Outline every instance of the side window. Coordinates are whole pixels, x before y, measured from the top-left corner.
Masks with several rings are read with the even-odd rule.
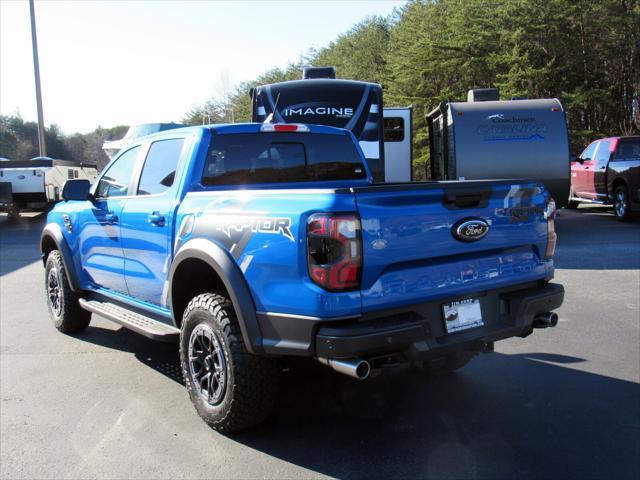
[[[101,198],[124,196],[128,195],[128,188],[139,151],[141,147],[137,146],[127,151],[123,154],[119,156],[117,160],[112,164],[102,177],[98,185],[96,192],[96,197]]]
[[[400,142],[404,140],[404,119],[401,117],[385,117],[383,120],[383,134],[384,142]]]
[[[596,163],[602,164],[606,164],[609,160],[611,152],[610,151],[610,141],[601,141],[595,154],[595,158],[594,159]]]
[[[72,169],[68,169],[68,179],[74,179],[74,170]]]
[[[584,150],[580,156],[581,160],[592,160],[594,156],[595,151],[598,144],[598,142],[593,142]]]
[[[146,158],[139,184],[137,194],[140,195],[161,194],[170,188],[173,184],[184,141],[181,137],[177,139],[161,140],[152,143]]]
[[[619,142],[617,147],[615,156],[616,160],[636,160],[640,159],[640,140],[632,140],[630,141],[623,141]]]

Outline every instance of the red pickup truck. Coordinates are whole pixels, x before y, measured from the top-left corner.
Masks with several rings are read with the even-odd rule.
[[[582,202],[601,204],[613,204],[616,218],[621,221],[629,221],[633,210],[640,210],[640,135],[631,137],[613,137],[600,139],[591,143],[571,165],[571,187],[567,208],[577,208],[578,204]]]

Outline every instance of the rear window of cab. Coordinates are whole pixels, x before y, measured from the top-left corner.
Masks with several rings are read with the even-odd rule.
[[[366,178],[366,171],[362,160],[351,138],[345,135],[331,135],[304,133],[278,133],[251,133],[214,135],[209,148],[202,178],[202,185],[227,185],[319,181],[353,180]]]

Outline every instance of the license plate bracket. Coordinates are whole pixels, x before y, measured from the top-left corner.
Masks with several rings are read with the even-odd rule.
[[[448,303],[442,306],[445,329],[447,333],[453,333],[469,329],[483,326],[484,324],[482,317],[481,307],[479,299],[466,299]]]

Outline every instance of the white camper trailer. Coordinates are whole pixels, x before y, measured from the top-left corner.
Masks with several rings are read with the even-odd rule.
[[[21,161],[7,160],[0,162],[0,209],[5,211],[14,216],[23,211],[43,211],[48,209],[50,205],[60,200],[63,187],[65,182],[72,179],[86,179],[93,183],[98,172],[94,165],[86,165],[64,160],[57,160],[47,157],[37,157],[31,160]]]

